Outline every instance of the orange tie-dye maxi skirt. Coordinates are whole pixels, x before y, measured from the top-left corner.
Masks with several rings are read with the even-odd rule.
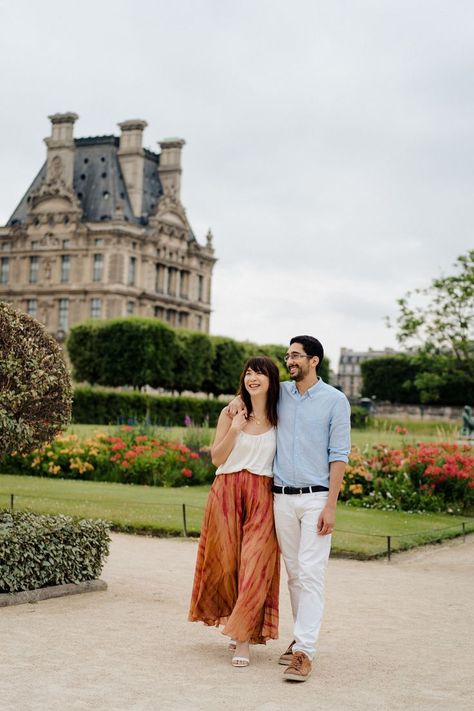
[[[208,625],[225,625],[222,633],[234,639],[255,644],[278,638],[279,552],[274,526],[273,511],[272,478],[244,471],[216,476],[209,493],[199,544],[189,616],[189,621],[201,621]]]

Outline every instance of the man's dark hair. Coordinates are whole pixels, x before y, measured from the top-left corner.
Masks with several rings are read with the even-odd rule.
[[[324,356],[324,350],[322,345],[319,340],[311,336],[307,335],[302,335],[291,338],[290,345],[294,343],[299,343],[303,346],[305,353],[309,356],[317,356],[319,360],[316,370],[317,372],[321,366]]]

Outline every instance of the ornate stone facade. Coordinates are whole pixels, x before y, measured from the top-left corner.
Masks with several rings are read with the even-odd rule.
[[[51,115],[52,133],[47,139],[47,160],[5,227],[0,227],[0,299],[8,301],[42,321],[51,333],[61,339],[72,324],[90,318],[111,318],[129,315],[156,317],[173,325],[209,333],[212,270],[215,260],[210,230],[204,245],[198,244],[180,200],[182,139],[169,139],[160,142],[161,153],[157,154],[141,147],[146,121],[132,120],[119,124],[122,135],[74,139],[73,128],[78,115],[68,113]]]

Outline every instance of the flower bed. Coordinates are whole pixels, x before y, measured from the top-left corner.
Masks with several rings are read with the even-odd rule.
[[[414,445],[405,444],[400,448],[390,448],[382,444],[374,446],[364,457],[356,447],[352,450],[340,498],[352,505],[389,510],[426,511],[460,513],[474,508],[474,456],[470,445],[458,445],[450,443],[419,443]]]
[[[175,442],[169,442],[141,432],[135,428],[127,426],[121,428],[115,436],[99,432],[92,437],[81,439],[76,435],[62,435],[55,438],[52,443],[27,455],[15,454],[4,458],[1,464],[1,470],[6,473],[23,474],[63,478],[103,481],[158,486],[177,486],[206,483],[213,480],[214,472],[208,449],[203,447],[200,451],[193,451],[185,445]]]
[[[0,463],[0,471],[8,473],[158,486],[177,486],[212,483],[215,471],[210,459],[209,447],[201,445],[209,433],[188,426],[187,445],[158,438],[151,431],[127,426],[120,428],[114,436],[98,432],[92,437],[81,439],[76,435],[60,435],[50,444],[25,455],[17,454],[4,458]],[[354,446],[352,450],[341,493],[341,500],[351,505],[390,510],[449,512],[457,513],[474,510],[474,459],[472,446],[447,443],[419,443],[393,448],[380,444],[363,453]]]

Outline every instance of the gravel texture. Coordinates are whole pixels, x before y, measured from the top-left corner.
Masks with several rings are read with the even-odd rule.
[[[186,621],[197,543],[194,539],[160,539],[114,534],[110,558],[101,576],[109,590],[0,609],[0,711],[124,711],[187,710],[278,711],[282,709],[329,711],[465,710],[474,708],[473,658],[474,620],[474,536],[437,546],[431,546],[395,556],[390,562],[331,559],[328,574],[327,603],[318,656],[312,676],[305,684],[285,682],[277,658],[291,640],[291,619],[285,576],[282,580],[280,640],[251,649],[251,665],[245,669],[231,668],[227,640],[218,630]]]

